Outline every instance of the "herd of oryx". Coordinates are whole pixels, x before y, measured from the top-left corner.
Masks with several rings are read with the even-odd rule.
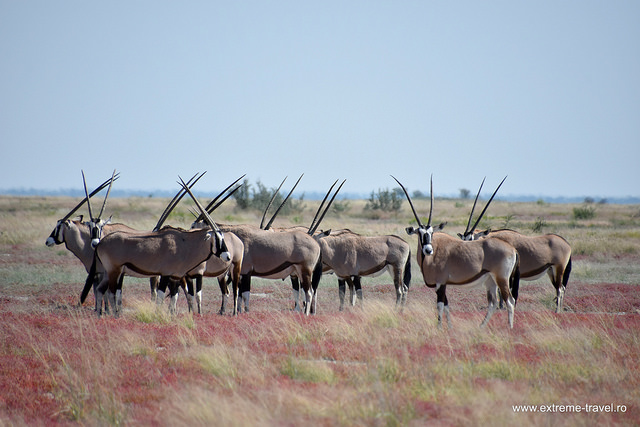
[[[345,181],[333,192],[338,180],[329,189],[309,227],[271,228],[273,220],[300,181],[296,183],[268,223],[264,225],[269,202],[259,226],[246,224],[234,225],[217,224],[211,216],[215,209],[239,188],[241,177],[225,189],[204,208],[190,190],[204,174],[195,175],[186,183],[180,178],[181,189],[170,202],[152,231],[140,231],[102,218],[111,187],[119,175],[114,174],[92,192],[88,192],[83,172],[85,198],[58,222],[46,242],[47,246],[63,243],[84,265],[88,274],[80,300],[82,304],[93,286],[97,314],[101,316],[103,308],[117,316],[122,306],[122,282],[125,275],[150,278],[152,297],[161,303],[168,288],[171,296],[170,310],[174,313],[180,288],[184,290],[190,309],[201,311],[202,277],[217,278],[222,295],[220,314],[224,314],[230,295],[234,314],[249,310],[251,278],[291,279],[297,311],[300,283],[304,294],[303,308],[306,315],[316,313],[318,285],[322,274],[333,273],[338,277],[340,309],[343,310],[347,283],[350,289],[350,304],[355,305],[357,299],[362,300],[361,277],[381,274],[388,270],[393,278],[398,306],[404,305],[411,280],[410,245],[397,235],[363,236],[348,229],[318,231],[319,226]],[[437,297],[438,325],[441,326],[443,314],[451,324],[446,293],[447,286],[468,287],[484,284],[487,290],[488,311],[481,325],[486,325],[498,305],[498,290],[507,307],[509,324],[512,328],[520,279],[533,281],[547,273],[556,290],[556,312],[562,311],[564,294],[571,269],[571,247],[564,238],[554,234],[530,237],[512,230],[478,231],[476,227],[505,179],[497,187],[473,226],[471,222],[482,184],[476,196],[465,231],[457,238],[441,232],[447,222],[432,226],[432,216],[434,199],[432,179],[430,191],[430,209],[427,224],[423,224],[405,187],[393,176],[403,190],[415,217],[418,226],[405,228],[409,235],[418,234],[417,262],[427,286],[435,289]],[[171,212],[187,193],[197,206],[196,218],[190,230],[163,225]],[[91,209],[91,197],[109,187],[98,215]],[[70,219],[86,202],[90,220]]]

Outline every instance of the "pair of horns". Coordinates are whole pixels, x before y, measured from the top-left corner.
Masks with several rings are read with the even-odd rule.
[[[476,221],[472,227],[470,227],[471,222],[478,198],[486,178],[484,178],[481,184],[477,194],[475,198],[469,218],[468,223],[463,236],[467,236],[474,231],[481,220],[487,209],[489,205],[506,179],[508,177],[505,176],[494,192],[482,211],[478,217]]]
[[[186,183],[185,183],[181,177],[179,177],[180,181],[179,183],[181,184],[184,191],[189,194],[195,203],[198,208],[200,212],[204,217],[204,219],[208,224],[211,228],[217,232],[221,232],[220,228],[217,225],[206,210],[200,203],[191,191],[190,186]]]
[[[267,206],[264,211],[260,225],[260,228],[264,230],[268,230],[271,226],[275,219],[277,215],[288,200],[299,183],[302,178],[304,174],[302,174],[298,179],[295,184],[272,216],[266,226],[263,226],[264,222],[268,209],[269,209],[287,178],[286,176],[281,184],[275,191]]]
[[[187,194],[186,192],[182,187],[170,202],[160,217],[153,231],[158,231],[162,226],[170,214],[184,196]],[[187,183],[188,187],[191,188],[203,177],[206,171],[201,174],[196,173]]]
[[[422,224],[413,204],[411,199],[405,187],[393,176],[392,177],[400,186],[404,192],[410,205],[417,222],[420,228],[425,228],[423,224]],[[431,174],[430,183],[430,208],[428,220],[427,228],[431,226],[433,206],[434,197],[433,192],[433,183],[432,176]]]
[[[228,186],[221,192],[205,207],[205,211],[210,214],[216,209],[225,201],[235,193],[243,184],[239,185],[227,194],[222,200],[218,201],[223,194],[228,191],[231,187],[237,183],[247,175],[243,175]],[[202,213],[196,216],[195,222],[204,221],[205,217]]]
[[[103,202],[100,212],[97,217],[93,217],[92,210],[90,200],[91,197],[97,190],[93,192],[89,195],[87,188],[85,176],[82,170],[83,183],[86,197],[85,200],[87,204],[91,221],[99,221],[104,211],[105,206],[110,193],[113,181],[116,179],[116,170],[114,169],[112,176],[110,180],[108,180],[108,190]],[[85,202],[81,202],[76,209],[84,203]],[[68,218],[74,211],[73,211],[66,217]],[[102,185],[106,185],[107,180],[106,182]]]
[[[87,199],[92,197],[105,188],[109,185],[110,186],[112,182],[119,178],[119,173],[116,173],[110,178],[104,182],[92,192],[80,202],[63,218],[60,220],[64,222],[69,218],[89,200]],[[84,179],[84,173],[83,175],[83,181]]]
[[[313,235],[316,231],[325,215],[328,211],[335,198],[342,187],[346,181],[346,178],[340,185],[333,195],[325,209],[318,220],[318,216],[324,205],[328,197],[332,190],[339,180],[336,180],[327,193],[318,209],[314,218],[309,228],[308,234]]]

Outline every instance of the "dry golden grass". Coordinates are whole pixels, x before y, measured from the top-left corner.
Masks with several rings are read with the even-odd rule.
[[[189,315],[182,297],[177,316],[169,316],[166,303],[159,307],[149,301],[147,280],[125,280],[123,315],[118,319],[97,319],[89,301],[83,308],[75,305],[86,274],[78,261],[62,247],[46,248],[43,243],[57,222],[77,201],[70,198],[0,198],[0,425],[82,424],[87,425],[128,424],[298,425],[304,423],[327,425],[596,425],[634,425],[640,417],[640,369],[635,361],[640,350],[640,271],[635,267],[640,259],[640,210],[638,206],[596,205],[595,219],[574,220],[573,205],[494,202],[482,227],[509,227],[530,235],[535,225],[543,224],[542,231],[562,234],[574,247],[573,272],[566,295],[567,312],[553,314],[553,290],[547,279],[522,284],[513,331],[507,328],[506,312],[497,312],[484,330],[478,327],[487,305],[483,290],[450,291],[454,329],[437,329],[434,291],[424,287],[415,260],[408,304],[401,312],[394,308],[395,295],[389,275],[363,280],[364,305],[339,312],[335,277],[323,277],[319,291],[319,314],[308,318],[291,312],[290,284],[259,279],[253,283],[252,312],[236,317],[216,315],[220,295],[216,283],[205,281],[204,316]],[[415,220],[407,204],[398,215],[385,214],[375,221],[368,218],[363,201],[349,201],[350,210],[340,216],[328,215],[322,228],[347,228],[368,235],[394,233],[417,245],[403,230]],[[168,199],[111,199],[107,209],[114,219],[140,229],[151,229]],[[603,404],[626,404],[626,413],[515,413],[512,405]],[[447,221],[450,234],[463,230],[472,201],[436,200],[434,222]],[[220,222],[258,224],[259,212],[236,212],[231,202],[215,214]],[[276,226],[308,224],[319,202],[307,201],[303,213],[281,218]],[[169,224],[188,227],[192,220],[186,203],[170,219]],[[416,200],[418,212],[428,214],[428,201]]]

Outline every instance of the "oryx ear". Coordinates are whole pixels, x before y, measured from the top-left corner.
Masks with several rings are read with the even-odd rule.
[[[461,233],[457,233],[458,237],[463,240],[464,240],[464,235]]]
[[[323,238],[329,236],[331,233],[331,229],[322,231],[318,234],[314,237],[320,238]]]
[[[102,224],[106,225],[107,224],[111,224],[112,220],[112,216],[111,216]]]
[[[416,227],[410,226],[412,227],[406,227],[405,230],[408,235],[412,235],[417,233],[418,229],[414,228]]]
[[[83,222],[83,215],[81,215],[77,218],[80,218],[78,220],[79,222]]]
[[[448,222],[442,222],[444,223],[440,223],[436,228],[435,226],[434,231],[439,231],[443,230],[447,223]]]
[[[474,234],[474,240],[488,236],[491,231],[491,229],[487,229],[487,230]]]

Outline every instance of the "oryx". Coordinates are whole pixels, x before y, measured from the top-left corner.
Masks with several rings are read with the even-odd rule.
[[[527,281],[535,280],[547,274],[556,290],[556,312],[562,312],[565,289],[570,275],[572,265],[571,258],[571,245],[562,237],[555,234],[547,234],[540,236],[527,236],[510,229],[491,230],[489,229],[478,233],[475,229],[485,212],[487,205],[491,202],[491,198],[472,227],[470,226],[475,203],[471,211],[467,227],[459,237],[466,241],[472,241],[487,237],[503,240],[513,246],[518,252],[520,259],[520,279]],[[518,289],[511,292],[517,301]]]
[[[485,284],[490,302],[487,313],[481,325],[485,326],[495,310],[497,302],[496,291],[498,287],[506,299],[509,326],[513,328],[515,301],[511,294],[510,285],[517,290],[519,278],[518,253],[512,246],[498,239],[487,239],[470,242],[465,242],[441,232],[446,223],[442,223],[435,228],[431,225],[433,208],[433,187],[431,178],[431,201],[428,221],[426,226],[420,221],[407,190],[397,179],[393,177],[403,190],[408,200],[419,228],[409,227],[406,230],[409,235],[417,234],[419,239],[417,254],[417,262],[421,269],[425,283],[429,288],[435,288],[437,296],[438,325],[441,326],[443,311],[450,326],[450,317],[446,289],[446,285],[465,287]]]
[[[202,312],[202,276],[218,278],[223,298],[223,307],[220,312],[224,313],[224,308],[229,291],[226,280],[222,280],[227,272],[230,277],[236,278],[235,284],[239,283],[239,272],[243,257],[244,248],[242,243],[233,233],[228,233],[226,236],[227,245],[231,255],[231,264],[226,272],[216,259],[213,259],[208,262],[203,275],[190,276],[186,276],[181,283],[185,284],[187,288],[186,293],[189,310],[195,312],[193,305],[193,300],[195,296],[198,315]],[[219,201],[220,197],[245,176],[245,174],[232,183],[214,198],[204,210],[212,212],[239,189],[243,185],[241,184],[235,188]],[[178,290],[176,282],[171,282],[170,293],[172,302],[171,307],[172,311],[175,311]],[[165,279],[159,282],[157,291],[159,295],[163,296],[170,281]],[[157,230],[161,224],[160,220],[158,224],[154,230]],[[198,218],[203,220],[204,216],[199,214]],[[182,195],[188,194],[183,188]],[[157,299],[160,305],[163,299]],[[236,305],[232,311],[236,314]]]
[[[112,177],[104,182],[90,194],[86,194],[86,182],[83,175],[83,181],[85,188],[85,198],[62,218],[57,222],[56,226],[44,244],[50,247],[64,243],[66,248],[74,254],[82,263],[89,274],[94,256],[94,251],[92,243],[96,243],[102,235],[106,235],[116,231],[133,232],[137,231],[123,224],[112,224],[110,220],[104,221],[101,218],[113,181],[117,180],[119,175],[114,172]],[[74,213],[86,203],[90,206],[90,203],[89,199],[109,185],[109,189],[104,199],[102,207],[97,217],[93,217],[90,207],[90,220],[88,221],[70,219]],[[101,276],[101,272],[95,275],[93,283],[94,291]]]
[[[237,225],[219,224],[221,231],[234,233],[244,243],[244,255],[239,286],[245,311],[249,310],[250,286],[252,276],[270,279],[283,279],[292,275],[296,275],[302,283],[307,304],[305,312],[307,315],[316,311],[316,297],[315,292],[322,273],[321,252],[318,244],[307,232],[296,230],[285,233],[276,232],[251,225]],[[197,218],[192,227],[197,228],[201,226],[201,219]],[[224,295],[222,308],[220,313],[224,313]]]
[[[318,216],[323,209],[325,202],[339,180],[336,180],[323,199],[310,226],[309,231],[320,244],[322,252],[323,272],[327,273],[334,272],[338,278],[340,305],[340,310],[343,310],[347,283],[349,284],[351,298],[351,305],[355,305],[356,297],[362,301],[361,276],[377,276],[389,271],[393,278],[396,291],[396,305],[404,305],[411,278],[410,255],[410,245],[399,237],[394,235],[378,236],[362,236],[348,229],[336,230],[330,230],[316,233],[320,222],[329,209],[333,201],[346,181],[343,181],[334,194],[318,220]],[[296,281],[292,278],[294,293],[295,310],[298,306]]]
[[[409,244],[396,235],[374,236],[363,236],[346,229],[332,230],[329,234],[318,239],[322,252],[322,260],[325,268],[334,272],[339,280],[340,311],[344,308],[345,290],[345,281],[349,284],[351,292],[351,305],[355,305],[355,295],[362,302],[362,291],[359,285],[361,276],[377,276],[389,271],[393,278],[396,291],[396,305],[404,305],[411,280],[410,251]]]
[[[102,236],[118,231],[136,234],[145,232],[134,229],[123,224],[112,224],[110,219],[105,222],[101,219],[111,186],[105,197],[101,210],[97,217],[93,216],[91,205],[90,198],[95,192],[90,195],[87,194],[86,182],[83,174],[83,183],[86,196],[85,200],[90,214],[90,221],[86,222],[84,226],[75,228],[67,231],[66,236],[71,231],[73,236],[73,245],[77,247],[82,246],[83,258],[86,260],[85,267],[89,273],[95,252],[92,250],[99,242]],[[156,231],[161,226],[186,192],[179,192],[169,204],[161,216],[156,226]],[[118,306],[120,306],[122,296],[121,292],[124,273],[134,277],[148,277],[129,270],[125,268],[121,276],[118,281],[118,289],[116,292]],[[150,279],[151,296],[154,301],[157,299],[157,290],[160,277],[153,275]],[[100,266],[94,278],[94,295],[95,293],[95,288],[99,282],[103,272]],[[80,305],[84,302],[89,290],[88,281],[81,294],[80,301]],[[205,174],[202,174],[196,178],[197,174],[189,180],[189,185],[192,186]],[[116,177],[115,170],[112,178]],[[105,299],[105,308],[109,308],[106,305]]]
[[[96,270],[98,261],[106,273],[97,288],[98,307],[100,307],[104,293],[107,292],[107,298],[117,316],[115,294],[118,287],[118,279],[125,268],[146,276],[163,276],[177,280],[181,280],[184,276],[202,274],[206,267],[205,262],[215,256],[226,262],[230,262],[231,258],[223,233],[207,213],[205,220],[211,229],[190,230],[190,231],[169,227],[147,233],[135,234],[116,232],[103,237],[95,249],[96,256],[91,268],[90,277]],[[102,314],[99,308],[98,315]]]

